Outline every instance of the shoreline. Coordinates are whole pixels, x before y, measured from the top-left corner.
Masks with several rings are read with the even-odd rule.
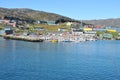
[[[73,36],[75,37],[72,36],[68,38],[62,36],[61,38],[61,36],[57,36],[57,38],[52,38],[54,37],[50,38],[50,37],[51,36],[47,37],[48,38],[47,40],[45,34],[44,36],[27,36],[19,35],[21,36],[9,35],[0,35],[0,37],[3,37],[5,39],[18,40],[22,41],[35,42],[41,42],[45,41],[56,42],[80,42],[91,41],[104,40],[120,40],[120,38],[114,39],[102,39],[96,38],[98,39],[91,37],[87,38],[87,39],[84,37],[79,37],[78,39],[78,36]],[[72,38],[71,39],[71,37],[72,37]]]

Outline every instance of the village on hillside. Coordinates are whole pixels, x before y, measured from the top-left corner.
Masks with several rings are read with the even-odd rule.
[[[39,42],[44,41],[61,42],[79,42],[88,41],[105,40],[120,40],[120,28],[117,28],[113,26],[98,25],[88,24],[83,22],[77,21],[71,21],[62,19],[58,19],[55,21],[44,21],[38,20],[22,19],[14,17],[4,16],[0,19],[0,35],[7,39],[23,40],[30,41],[37,41]]]

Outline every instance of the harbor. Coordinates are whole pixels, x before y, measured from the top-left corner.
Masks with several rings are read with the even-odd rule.
[[[34,32],[30,33],[26,32],[20,33],[16,33],[10,28],[5,28],[5,30],[0,31],[1,32],[0,36],[4,38],[4,39],[19,40],[33,42],[43,42],[43,41],[47,42],[45,41],[49,42],[47,41],[52,42],[81,42],[90,41],[105,40],[120,40],[120,36],[119,38],[120,34],[117,32],[111,32],[113,33],[107,32],[98,32],[94,30],[91,28],[84,28],[83,30],[73,29],[70,31],[64,31],[60,32],[62,31],[50,32],[46,32],[45,34],[41,34]]]
[[[35,42],[41,42],[45,41],[56,42],[78,42],[91,41],[95,41],[98,39],[92,36],[87,36],[83,35],[79,36],[75,36],[69,35],[70,36],[60,35],[62,36],[58,35],[60,36],[56,35],[53,35],[49,36],[51,35],[47,35],[41,36],[41,35],[36,37],[34,36],[27,36],[21,35],[17,36],[13,35],[0,35],[5,39],[18,40],[26,41]]]
[[[91,24],[87,24],[83,22],[75,21],[66,21],[60,22],[59,20],[53,21],[44,21],[40,23],[36,23],[36,21],[33,22],[35,23],[30,23],[26,21],[27,24],[25,24],[24,25],[23,20],[18,19],[17,25],[16,22],[17,20],[14,19],[14,17],[3,16],[3,18],[4,19],[0,20],[4,22],[2,24],[5,26],[0,27],[0,36],[3,37],[4,37],[4,39],[18,40],[34,42],[41,42],[45,41],[56,42],[82,42],[89,41],[106,40],[120,40],[120,28],[116,28],[111,26],[105,26],[101,25],[101,26]],[[22,22],[21,24],[20,26],[20,22]],[[45,22],[47,23],[44,23]]]
[[[27,31],[28,32],[16,33],[11,29],[13,28],[7,28],[9,27],[5,28],[5,30],[0,30],[0,37],[3,37],[4,39],[19,40],[23,41],[36,42],[43,42],[43,41],[47,42],[45,41],[49,42],[47,41],[52,42],[81,42],[90,41],[105,40],[120,40],[120,33],[118,32],[105,32],[95,31],[95,29],[89,28],[83,28],[83,30],[75,29],[71,29],[71,31],[64,31],[48,32],[45,33],[44,31],[45,34],[41,34],[38,32],[33,32],[31,33]]]

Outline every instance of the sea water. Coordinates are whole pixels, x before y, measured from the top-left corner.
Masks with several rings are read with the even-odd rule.
[[[13,40],[7,40],[0,38],[0,80],[120,80],[120,41],[111,40],[102,40],[90,42],[83,42],[77,43],[71,42],[67,43],[63,42],[58,43],[44,42],[29,42]]]

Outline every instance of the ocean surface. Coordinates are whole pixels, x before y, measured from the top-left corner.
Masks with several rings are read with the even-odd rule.
[[[5,40],[1,38],[0,39],[0,80],[120,80],[120,41],[111,40],[106,41],[106,40],[101,41],[103,40],[92,42],[86,42],[74,43],[72,42],[68,43],[62,42],[58,43],[44,42],[28,42],[12,40]]]

